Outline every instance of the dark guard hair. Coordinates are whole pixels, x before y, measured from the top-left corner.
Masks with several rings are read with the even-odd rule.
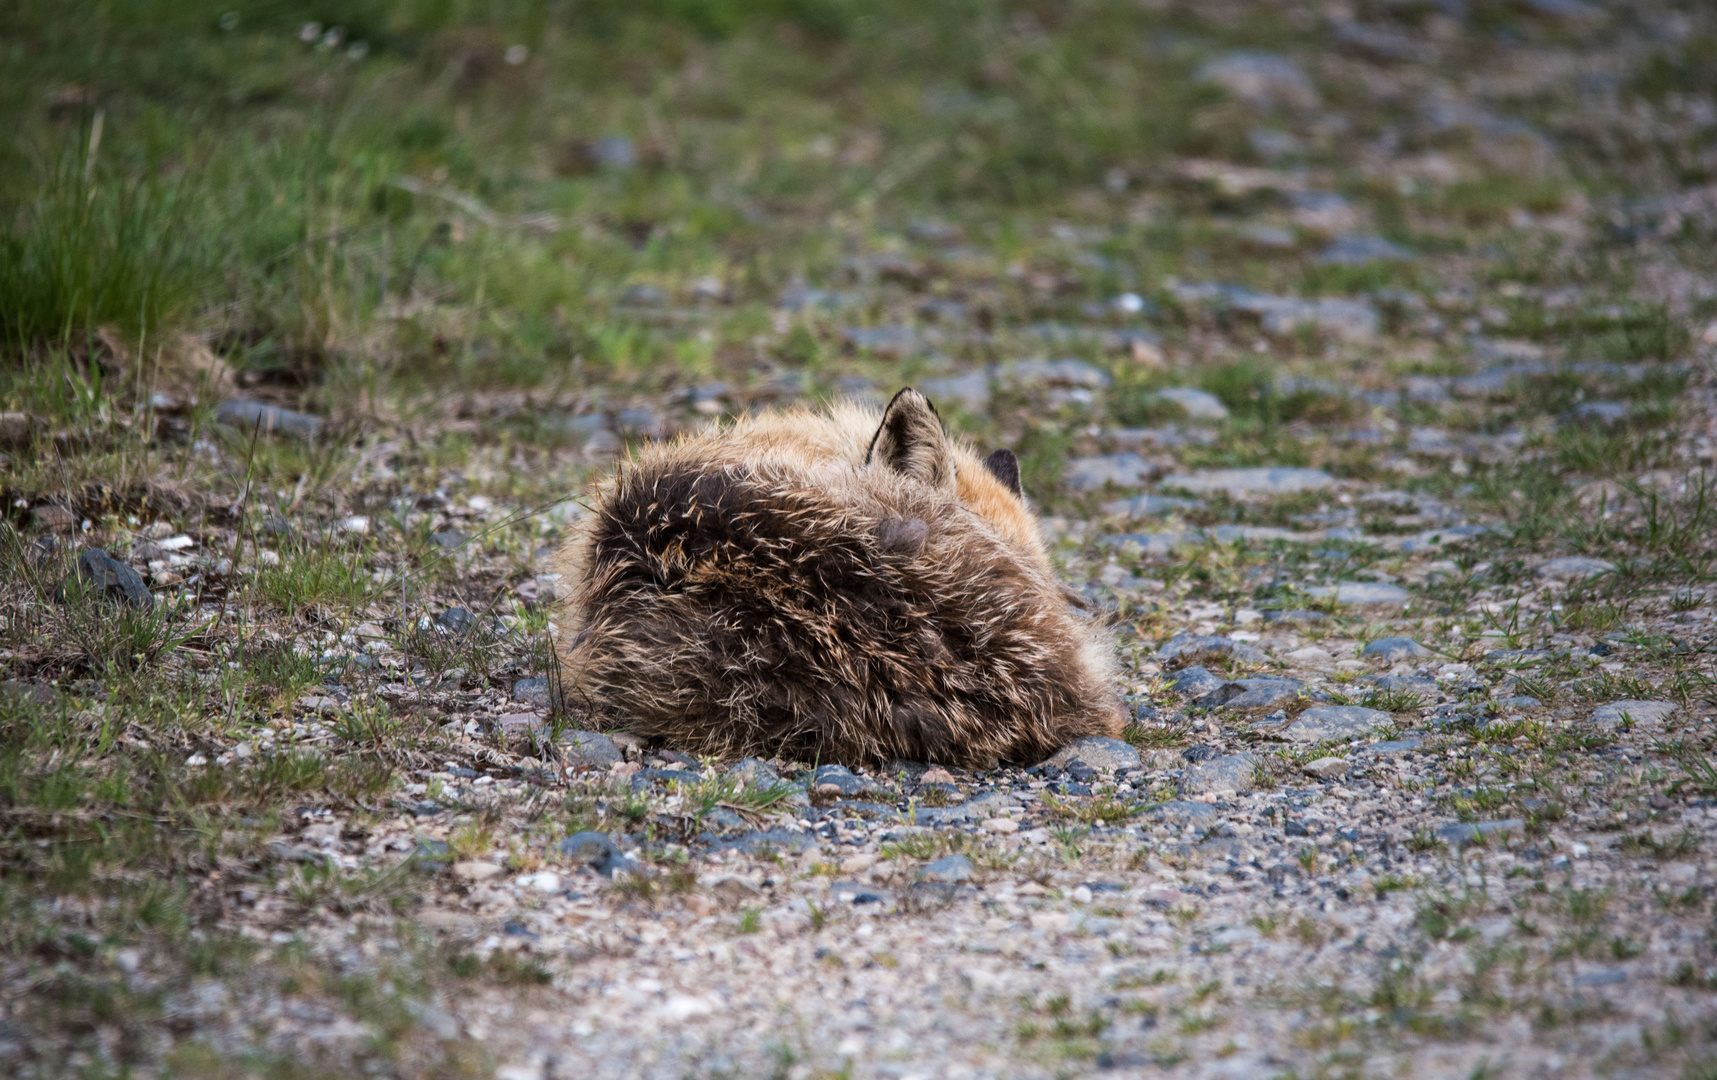
[[[1004,450],[984,461],[947,438],[929,401],[904,390],[879,419],[848,405],[827,416],[801,413],[762,418],[646,451],[602,485],[564,556],[570,597],[560,617],[567,701],[592,710],[591,722],[725,758],[753,753],[859,764],[900,758],[979,766],[1003,760],[1034,763],[1077,735],[1118,735],[1122,717],[1109,677],[1107,642],[1092,625],[1067,608],[1018,491],[1018,463]]]

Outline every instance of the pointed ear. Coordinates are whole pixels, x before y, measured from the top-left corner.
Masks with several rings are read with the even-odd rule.
[[[933,487],[954,491],[955,471],[951,447],[934,406],[921,393],[909,388],[901,390],[889,404],[867,452],[865,463],[889,468]]]
[[[994,477],[1000,481],[1015,495],[1023,498],[1019,462],[1012,450],[1005,448],[999,448],[984,459],[983,465]]]

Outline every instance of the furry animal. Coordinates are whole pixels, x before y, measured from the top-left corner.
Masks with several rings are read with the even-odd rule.
[[[855,404],[761,415],[640,451],[593,491],[590,509],[559,556],[567,597],[556,611],[567,702],[637,734],[722,758],[759,754],[858,764],[904,759],[983,767],[1002,761],[1034,763],[1077,736],[1119,736],[1124,717],[1112,682],[1113,646],[1105,633],[1070,609],[1022,495],[1017,458],[1006,449],[984,458],[947,436],[930,401],[907,388],[880,415]]]

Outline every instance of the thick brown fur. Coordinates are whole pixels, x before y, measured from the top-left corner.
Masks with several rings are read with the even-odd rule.
[[[592,492],[591,507],[560,555],[566,598],[556,612],[566,700],[598,722],[722,759],[755,754],[859,764],[909,759],[979,767],[1002,761],[1033,763],[1079,735],[1119,736],[1123,716],[1111,681],[1112,645],[1102,631],[1069,610],[1018,485],[1017,462],[1003,451],[986,461],[945,434],[929,401],[908,389],[882,415],[849,403],[824,412],[773,412],[641,450]]]

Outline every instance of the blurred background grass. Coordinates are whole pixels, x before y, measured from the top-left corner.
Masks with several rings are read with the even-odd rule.
[[[14,120],[0,147],[0,345],[14,356],[73,343],[104,327],[121,341],[169,347],[174,334],[193,329],[233,365],[284,385],[324,387],[334,397],[379,374],[393,385],[535,386],[576,375],[686,377],[748,366],[773,302],[793,281],[818,280],[839,264],[839,234],[903,228],[914,212],[983,221],[994,249],[1007,253],[1009,210],[1044,211],[1123,186],[1169,152],[1192,150],[1223,135],[1191,125],[1192,106],[1213,95],[1187,78],[1196,55],[1176,39],[1182,17],[1112,0],[1064,4],[823,0],[597,2],[405,0],[334,3],[19,0],[0,14],[0,108]],[[724,300],[720,315],[692,316],[695,327],[653,325],[624,311],[629,299]],[[1281,43],[1294,29],[1254,19],[1225,36]],[[814,360],[814,338],[789,360]]]

